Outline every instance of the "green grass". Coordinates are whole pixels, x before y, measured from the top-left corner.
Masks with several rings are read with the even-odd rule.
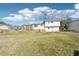
[[[58,32],[56,33],[52,32],[54,33],[50,32],[52,33],[46,32],[32,32],[22,31],[24,32],[18,31],[20,32],[14,32],[0,33],[0,55],[4,55],[2,56],[7,55],[8,57],[8,55],[12,56],[10,55],[18,56],[16,55],[21,56],[53,56],[51,55],[56,56],[72,56],[74,54],[74,50],[79,50],[79,33],[65,32]]]

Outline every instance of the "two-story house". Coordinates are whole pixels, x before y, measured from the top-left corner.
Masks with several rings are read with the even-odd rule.
[[[43,23],[39,24],[33,24],[32,26],[33,30],[37,30],[41,31],[42,29],[42,31],[51,32],[59,32],[60,30],[60,21],[44,21]]]

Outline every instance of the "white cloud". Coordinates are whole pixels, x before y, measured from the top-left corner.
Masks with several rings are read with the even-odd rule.
[[[3,19],[12,19],[12,17],[8,17],[10,16],[2,18]]]
[[[49,12],[48,13],[47,17],[48,15],[48,19],[57,20],[64,20],[68,19],[69,16],[75,13],[75,10],[53,10]]]
[[[48,7],[39,7],[35,8],[32,10],[37,11],[44,12],[50,10],[50,8]]]
[[[17,20],[35,20],[36,17],[40,17],[44,18],[45,16],[48,20],[52,19],[50,20],[56,20],[57,19],[58,20],[67,19],[67,16],[69,16],[75,12],[75,10],[60,10],[52,9],[48,7],[36,7],[38,8],[33,8],[35,9],[31,10],[28,8],[23,9],[18,11],[19,15],[15,14],[9,14],[9,16],[7,17],[2,18],[2,19],[6,19]],[[37,20],[38,20],[38,19],[37,18]],[[46,19],[45,18],[45,20],[46,20]]]
[[[77,4],[75,4],[74,7],[75,9],[79,10],[79,3]]]
[[[42,23],[44,21],[30,21],[29,24],[33,24]]]
[[[30,9],[26,8],[17,12],[19,12],[19,13],[26,17],[32,17],[33,13]]]
[[[1,19],[3,19],[16,20],[14,21],[18,20],[40,20],[35,18],[39,17],[37,18],[41,17],[39,18],[46,18],[45,17],[49,20],[64,20],[68,19],[69,16],[71,19],[74,18],[79,18],[79,15],[78,17],[79,13],[77,15],[77,11],[75,10],[76,9],[78,9],[79,5],[78,7],[79,4],[75,4],[75,5],[75,9],[74,9],[70,10],[71,9],[64,10],[60,10],[52,9],[48,7],[44,6],[45,7],[37,7],[32,9],[32,10],[28,8],[23,9],[18,11],[18,15],[16,14],[8,14],[10,15]],[[45,20],[47,19],[43,19]],[[35,22],[36,21],[34,21],[34,22]],[[32,23],[32,22],[31,21],[31,23]]]
[[[76,13],[70,16],[72,19],[79,19],[79,12],[74,12]]]
[[[78,3],[74,5],[75,10],[76,8],[74,15],[73,13],[70,17],[72,18],[70,19],[74,19],[78,20],[79,18],[79,3]]]
[[[75,11],[75,13],[69,16],[72,20],[78,20],[79,18],[79,3],[78,3],[74,5]]]
[[[23,20],[23,16],[21,15],[11,14],[8,16],[1,19],[13,20],[15,21],[18,20]]]
[[[47,7],[36,7],[38,8],[33,8],[35,9],[31,10],[27,8],[24,9],[19,11],[19,13],[23,15],[25,17],[37,17],[42,15],[44,11],[45,12],[49,10],[51,9]]]

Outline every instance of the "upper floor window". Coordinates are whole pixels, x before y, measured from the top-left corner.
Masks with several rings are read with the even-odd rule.
[[[50,22],[53,23],[53,21]]]
[[[47,28],[50,29],[50,27]]]
[[[42,26],[45,24],[40,24]]]
[[[37,27],[39,25],[35,24],[34,26]]]
[[[49,22],[45,22],[48,23],[53,23],[53,21],[47,21]]]

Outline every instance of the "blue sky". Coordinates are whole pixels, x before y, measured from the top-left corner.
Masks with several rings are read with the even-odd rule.
[[[47,6],[51,8],[58,9],[62,9],[60,10],[65,9],[73,9],[74,7],[74,3],[1,3],[0,6],[0,18],[5,16],[11,13],[17,13],[18,10],[26,8],[30,8],[31,9],[37,7],[43,6]]]
[[[47,10],[51,9],[53,10],[56,9],[56,11],[59,11],[62,10],[63,11],[63,10],[69,10],[69,11],[75,10],[75,7],[74,6],[75,6],[75,3],[0,3],[0,21],[3,21],[13,25],[29,24],[33,22],[40,22],[40,21],[43,21],[44,19],[42,16],[37,16],[36,18],[35,16],[31,17],[32,15],[30,15],[30,14],[33,14],[31,12],[35,12],[35,11],[38,11],[39,12],[37,9],[35,9],[35,11],[33,11],[34,10],[34,8],[40,8],[41,10],[45,8],[46,9],[47,8]],[[61,16],[56,16],[56,17],[61,17]],[[28,18],[27,17],[28,15],[30,15]],[[15,18],[12,19],[12,17],[15,17]],[[30,19],[30,20],[26,20],[26,19]],[[45,12],[48,12],[45,10]],[[33,13],[34,15],[37,15]],[[17,17],[18,17],[18,20],[17,20]],[[23,20],[20,20],[20,18]],[[78,8],[76,8],[77,10]],[[21,12],[19,12],[20,10]],[[24,13],[26,13],[25,15]],[[17,16],[18,14],[19,16]],[[57,20],[58,18],[56,18]],[[9,15],[12,14],[12,15]],[[7,18],[10,18],[10,19]],[[28,12],[30,12],[28,13]],[[14,14],[16,14],[14,15]],[[19,18],[19,17],[21,17]],[[23,17],[25,17],[23,18]],[[13,19],[15,19],[13,20]],[[40,7],[41,7],[41,8]],[[26,11],[25,10],[26,10]],[[30,11],[29,10],[30,10]],[[27,13],[26,12],[27,12]],[[41,13],[41,12],[40,13]],[[30,14],[29,14],[30,13]],[[75,13],[74,13],[75,14]],[[43,14],[42,14],[43,15]],[[15,16],[16,16],[16,17]],[[65,17],[65,16],[64,16]],[[11,18],[10,17],[11,17]],[[30,17],[30,18],[29,17]],[[35,17],[35,18],[34,17]],[[77,17],[78,18],[78,17]],[[11,20],[10,20],[11,19]],[[32,20],[31,19],[32,19]],[[38,19],[38,20],[37,20]]]

